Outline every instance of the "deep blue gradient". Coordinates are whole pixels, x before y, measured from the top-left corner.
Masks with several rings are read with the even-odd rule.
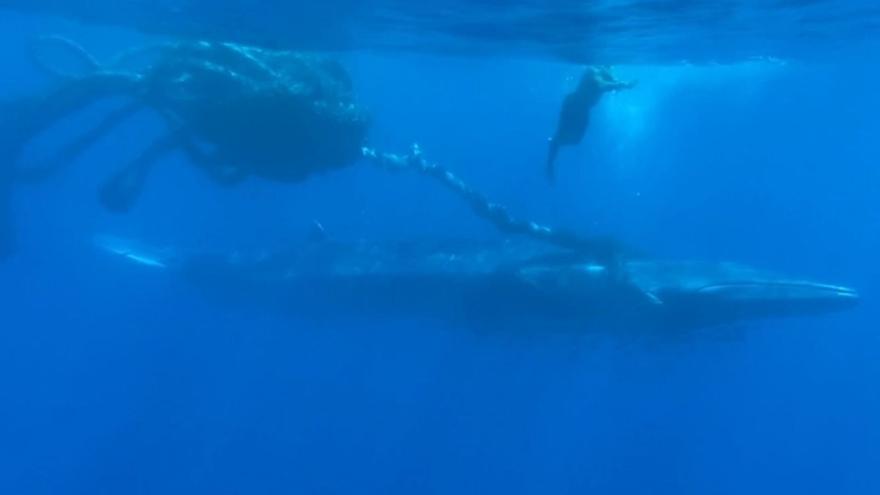
[[[560,154],[558,185],[551,189],[543,180],[543,159],[562,95],[571,88],[581,69],[549,61],[491,58],[450,58],[373,52],[343,54],[361,99],[375,115],[370,144],[394,152],[418,141],[432,160],[442,163],[519,215],[588,233],[612,234],[655,256],[735,261],[856,287],[864,303],[851,313],[749,325],[683,338],[637,341],[612,335],[579,339],[510,334],[501,329],[483,334],[421,322],[376,321],[339,327],[313,325],[261,308],[214,302],[175,279],[107,258],[89,244],[93,234],[108,233],[170,245],[255,248],[301,239],[314,218],[339,238],[486,237],[494,233],[445,190],[419,177],[387,174],[360,165],[292,187],[254,181],[220,190],[177,156],[162,163],[134,211],[123,216],[103,212],[94,195],[101,179],[162,131],[154,115],[139,115],[49,183],[17,190],[15,200],[20,252],[0,269],[0,494],[544,493],[723,494],[758,493],[880,493],[880,350],[877,254],[880,250],[880,122],[880,76],[875,63],[857,56],[806,62],[747,62],[729,65],[621,66],[619,76],[640,80],[637,90],[607,96],[596,109],[585,142]],[[104,56],[143,39],[134,34],[4,14],[0,21],[4,96],[44,83],[22,54],[28,36],[59,30]],[[94,123],[101,108],[64,125]],[[57,144],[61,128],[32,152]]]

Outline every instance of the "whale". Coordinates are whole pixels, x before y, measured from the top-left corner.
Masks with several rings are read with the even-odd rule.
[[[153,250],[142,243],[103,235],[94,242],[100,250],[130,264],[175,275],[200,288],[205,295],[230,303],[265,304],[306,318],[367,318],[414,317],[501,326],[578,329],[626,327],[663,330],[694,329],[766,319],[808,317],[840,312],[857,306],[860,298],[857,291],[845,286],[781,274],[729,261],[677,260],[639,258],[603,262],[578,253],[524,240],[471,241],[463,240],[431,240],[380,242],[361,240],[346,242],[311,237],[308,241],[271,250],[231,251],[165,248]]]

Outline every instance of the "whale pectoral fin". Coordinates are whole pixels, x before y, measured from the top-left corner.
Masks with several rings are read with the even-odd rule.
[[[99,189],[99,198],[104,207],[113,212],[126,212],[130,210],[141,194],[150,172],[157,161],[176,147],[178,143],[177,136],[173,135],[168,135],[155,142],[137,158],[107,180]]]

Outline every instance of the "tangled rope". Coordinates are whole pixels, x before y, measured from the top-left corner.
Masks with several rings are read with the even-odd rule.
[[[366,147],[362,149],[362,155],[367,161],[380,168],[392,171],[411,170],[435,179],[464,200],[476,215],[488,221],[503,234],[521,235],[603,260],[613,260],[622,251],[622,247],[613,239],[602,237],[585,238],[566,230],[553,228],[533,222],[514,218],[504,206],[490,201],[447,169],[435,163],[430,163],[425,159],[419,146],[413,145],[411,152],[406,155],[379,152],[374,149]]]
[[[36,39],[30,50],[35,65],[64,84],[57,90],[28,102],[27,119],[15,121],[21,144],[60,118],[106,95],[125,94],[135,100],[106,117],[99,126],[58,151],[47,163],[28,171],[34,181],[45,179],[142,107],[155,109],[169,123],[169,133],[151,145],[143,155],[113,177],[100,194],[110,208],[125,211],[136,198],[152,163],[161,155],[173,149],[182,149],[192,161],[221,183],[236,183],[249,174],[225,163],[220,151],[203,152],[192,139],[196,133],[214,144],[227,147],[226,154],[247,157],[255,171],[278,180],[303,180],[309,171],[294,173],[274,163],[280,150],[289,154],[291,149],[309,156],[340,148],[337,143],[310,145],[315,137],[292,142],[286,138],[276,142],[257,141],[259,147],[239,137],[250,130],[249,126],[216,127],[212,118],[191,119],[212,113],[218,99],[235,101],[234,110],[265,109],[247,114],[252,119],[274,119],[296,130],[311,119],[326,128],[325,134],[350,136],[344,142],[348,154],[327,156],[324,169],[354,162],[359,155],[377,167],[390,171],[411,170],[438,181],[465,201],[476,215],[486,220],[505,235],[521,235],[600,260],[614,261],[623,250],[614,239],[603,237],[582,237],[568,230],[558,229],[514,217],[503,205],[492,202],[441,165],[428,162],[417,145],[406,155],[379,152],[371,148],[359,148],[366,121],[350,100],[350,83],[341,68],[288,53],[275,53],[233,44],[200,42],[159,44],[127,50],[102,63],[78,44],[64,37],[52,36]],[[81,70],[67,71],[50,63],[50,52],[67,55]],[[139,71],[123,67],[144,54],[155,54],[158,60]],[[301,122],[277,115],[291,109],[302,111]],[[214,87],[220,94],[202,94],[205,87]],[[262,168],[255,168],[254,155],[261,160]],[[18,149],[5,153],[13,159]]]

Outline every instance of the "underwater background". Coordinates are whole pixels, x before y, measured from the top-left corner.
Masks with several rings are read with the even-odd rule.
[[[159,245],[253,249],[302,240],[316,219],[335,237],[346,239],[492,238],[493,231],[447,191],[419,177],[356,166],[291,186],[253,180],[235,188],[216,188],[178,156],[162,161],[135,210],[122,216],[104,212],[94,195],[100,180],[162,129],[159,120],[147,113],[128,123],[49,183],[15,191],[19,252],[0,266],[0,490],[10,494],[469,493],[880,493],[880,340],[877,303],[880,242],[880,97],[877,53],[858,39],[825,56],[790,58],[740,56],[733,41],[719,46],[718,63],[707,59],[707,46],[695,47],[697,62],[657,60],[616,66],[620,78],[639,80],[637,89],[605,96],[596,108],[585,140],[560,154],[558,183],[550,188],[542,176],[547,138],[553,130],[561,98],[574,86],[582,67],[556,57],[393,50],[341,51],[338,55],[352,74],[357,97],[373,114],[370,145],[397,152],[419,142],[426,154],[520,216],[583,232],[613,235],[657,257],[735,261],[855,287],[863,300],[853,311],[818,317],[756,322],[694,335],[642,340],[612,335],[577,339],[493,330],[482,334],[444,325],[395,319],[324,326],[260,307],[215,302],[178,279],[111,259],[91,244],[96,234],[111,234]],[[63,33],[105,58],[146,38],[120,27],[91,27],[39,15],[0,10],[1,93],[7,95],[46,83],[25,56],[27,41],[40,33]],[[68,124],[74,129],[100,118],[97,108]],[[829,26],[830,37],[852,33],[843,24]]]

